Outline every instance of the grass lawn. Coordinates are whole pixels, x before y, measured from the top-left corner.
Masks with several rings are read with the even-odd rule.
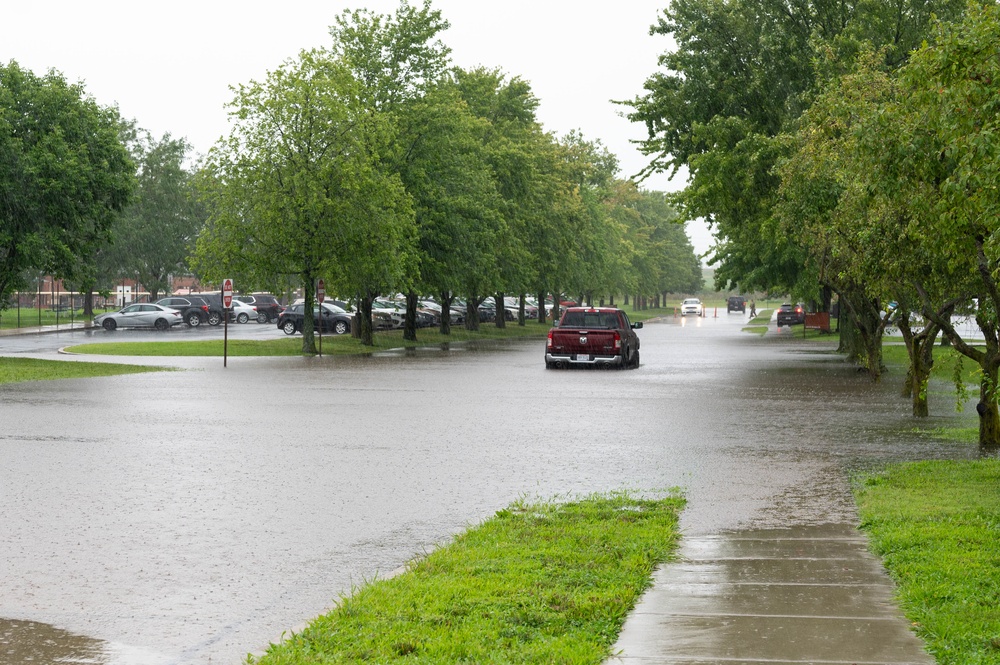
[[[502,330],[493,323],[482,323],[478,332],[471,332],[460,326],[453,326],[450,335],[441,335],[435,327],[418,330],[416,342],[404,341],[401,330],[381,331],[373,334],[373,347],[363,346],[358,339],[348,335],[324,335],[322,339],[322,351],[324,355],[349,355],[405,347],[415,347],[476,340],[523,338],[543,339],[552,326],[529,320],[524,327],[509,321]],[[158,341],[150,342],[112,342],[77,345],[66,349],[74,353],[99,355],[134,356],[223,356],[223,339],[189,342]],[[302,356],[302,336],[298,334],[283,338],[264,341],[229,339],[226,350],[229,356]],[[667,310],[660,309],[634,310],[626,308],[632,322],[643,321],[666,315]]]
[[[47,380],[71,378],[86,378],[159,371],[164,371],[166,368],[119,364],[55,361],[25,358],[0,357],[0,384],[40,380]]]
[[[862,519],[862,529],[870,536],[874,548],[897,583],[901,608],[940,665],[1000,664],[1000,485],[1000,459],[969,461],[933,461],[895,465],[858,483],[855,492]]]
[[[676,547],[678,514],[685,502],[678,495],[655,501],[618,493],[567,503],[515,504],[412,564],[400,575],[364,585],[302,631],[247,662],[265,665],[320,663],[573,663],[597,665],[607,658],[629,611],[650,583],[654,566],[670,557]]]
[[[978,395],[981,372],[977,364],[961,355],[951,347],[936,345],[934,349],[934,363],[931,373],[932,382],[928,389],[933,394],[937,394],[948,400],[946,408],[953,409],[964,402],[965,396],[956,393],[955,382],[957,375],[968,395]],[[917,430],[939,439],[964,444],[978,444],[979,439],[978,422],[973,411],[971,425],[927,428],[916,427]],[[906,375],[909,360],[905,346],[900,343],[883,344],[883,362],[889,371],[888,380],[901,382]]]
[[[541,339],[546,335],[551,326],[530,320],[524,327],[508,322],[504,329],[499,329],[493,324],[482,324],[479,332],[470,332],[459,326],[453,326],[451,335],[441,335],[436,328],[418,330],[416,343],[403,339],[401,330],[376,332],[373,336],[374,346],[370,347],[363,346],[358,339],[350,335],[323,335],[322,340],[323,355],[344,355],[364,353],[395,348],[424,346],[475,340],[504,339],[523,337]],[[113,342],[78,345],[66,349],[75,353],[105,355],[164,356],[223,356],[223,339],[189,342],[156,341],[152,342]],[[229,356],[291,356],[302,355],[302,334],[262,341],[228,339],[227,350]]]

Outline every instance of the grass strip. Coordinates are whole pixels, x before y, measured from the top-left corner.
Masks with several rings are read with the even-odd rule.
[[[676,494],[662,499],[639,499],[627,493],[612,493],[563,504],[516,502],[490,519],[460,535],[449,544],[412,563],[402,575],[364,585],[302,631],[269,648],[259,659],[249,656],[246,663],[270,665],[353,663],[592,663],[596,665],[608,657],[629,611],[650,583],[655,565],[668,559],[676,548],[678,515],[685,501]]]
[[[883,472],[867,476],[855,485],[855,494],[860,510],[863,530],[868,533],[875,551],[897,583],[901,608],[940,665],[1000,664],[1000,541],[1000,459],[968,461],[928,461],[888,466]]]
[[[551,328],[551,323],[540,323],[536,320],[528,320],[523,327],[514,322],[507,322],[505,328],[497,328],[494,323],[482,322],[478,331],[468,331],[462,326],[452,326],[450,335],[442,335],[436,328],[418,330],[416,341],[404,340],[402,330],[379,331],[373,334],[373,346],[363,346],[359,339],[349,335],[324,335],[322,339],[322,351],[324,355],[354,355],[400,348],[408,348],[470,341],[521,338],[543,338]],[[80,354],[130,356],[175,357],[195,356],[204,357],[221,357],[224,353],[223,339],[214,339],[189,342],[170,341],[132,342],[107,342],[72,346],[66,350]],[[302,337],[298,334],[286,338],[266,340],[229,339],[225,349],[225,354],[232,357],[262,356],[302,356]],[[664,310],[630,310],[630,320],[642,321],[664,315]]]
[[[72,378],[88,378],[148,372],[163,371],[167,368],[120,364],[58,361],[24,358],[0,357],[0,384],[42,380],[50,380]]]

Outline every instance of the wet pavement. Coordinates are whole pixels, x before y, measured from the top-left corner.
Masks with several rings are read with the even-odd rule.
[[[863,663],[929,665],[934,663],[893,602],[893,585],[878,560],[867,550],[867,540],[850,524],[831,524],[815,526],[792,525],[784,529],[743,531],[683,538],[677,560],[658,569],[652,586],[630,616],[615,647],[616,654],[606,665],[695,665],[710,663],[790,665],[794,663]]]
[[[876,387],[832,352],[832,343],[796,344],[776,333],[760,337],[739,332],[746,319],[737,314],[650,322],[642,329],[642,366],[634,371],[545,371],[540,340],[383,353],[363,358],[231,358],[226,369],[218,358],[116,359],[178,367],[185,371],[0,386],[0,464],[4,479],[0,487],[0,655],[21,652],[48,630],[64,661],[120,665],[234,663],[327,609],[355,586],[398,567],[520,497],[562,497],[626,488],[650,494],[680,487],[690,502],[682,517],[683,562],[662,568],[655,589],[682,590],[683,604],[645,613],[649,635],[656,635],[665,616],[688,620],[700,614],[741,617],[756,589],[778,587],[765,577],[767,560],[835,561],[837,557],[774,555],[751,551],[763,568],[742,567],[745,585],[728,588],[731,605],[704,611],[692,605],[701,591],[732,582],[737,561],[724,543],[756,534],[829,528],[848,541],[855,518],[844,471],[890,459],[971,456],[976,452],[912,434],[913,422],[893,377]],[[18,354],[55,358],[52,346],[106,339],[98,332],[64,334],[44,348],[18,347]],[[623,650],[633,663],[690,662],[682,652],[662,661]],[[933,421],[949,422],[952,402],[932,404]],[[771,643],[785,639],[777,627],[803,625],[772,617]],[[825,543],[839,548],[865,554],[856,541]],[[741,657],[731,651],[714,653],[709,662]],[[885,591],[872,590],[871,602],[882,603]]]

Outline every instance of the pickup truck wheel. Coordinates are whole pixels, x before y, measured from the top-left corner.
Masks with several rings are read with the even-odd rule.
[[[546,361],[546,369],[554,369],[558,368],[558,364],[559,363]]]
[[[638,368],[640,363],[640,357],[639,350],[635,350],[632,356],[631,361],[629,365],[630,368]]]

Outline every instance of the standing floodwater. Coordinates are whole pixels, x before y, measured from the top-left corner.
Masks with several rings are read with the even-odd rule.
[[[66,639],[65,661],[122,665],[235,663],[322,612],[355,586],[397,567],[522,496],[550,497],[619,489],[658,491],[679,486],[690,500],[681,525],[690,536],[755,525],[840,521],[852,510],[841,469],[882,459],[955,455],[956,449],[911,435],[910,402],[897,396],[896,376],[876,387],[830,352],[834,343],[791,343],[772,332],[763,338],[741,332],[744,315],[652,321],[640,332],[643,365],[633,371],[545,370],[542,340],[349,358],[230,358],[227,369],[216,359],[167,359],[185,371],[0,386],[0,463],[4,472],[0,492],[0,655],[24,653],[25,641],[47,629]]]

